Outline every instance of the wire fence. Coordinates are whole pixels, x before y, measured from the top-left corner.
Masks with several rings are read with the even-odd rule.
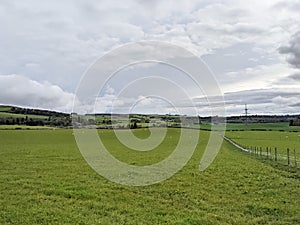
[[[274,148],[268,147],[252,146],[248,146],[237,143],[229,138],[224,136],[224,139],[233,145],[241,150],[250,154],[251,155],[262,158],[272,161],[285,164],[285,165],[297,168],[299,168],[300,164],[300,159],[298,156],[297,158],[297,153],[296,149],[294,149],[286,148],[285,151],[280,151],[280,154],[277,147],[272,147]]]

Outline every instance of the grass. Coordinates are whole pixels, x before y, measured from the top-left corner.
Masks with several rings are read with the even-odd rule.
[[[276,123],[249,123],[248,125],[242,124],[236,123],[238,124],[232,123],[227,124],[227,129],[230,130],[260,130],[265,131],[263,130],[270,131],[300,131],[300,126],[289,126],[289,123],[287,122],[280,122]]]
[[[28,115],[22,114],[17,114],[13,113],[3,112],[0,111],[0,118],[6,118],[4,119],[11,118],[25,118],[27,116],[28,118],[37,119],[48,119],[48,116],[37,115],[33,115],[27,114]]]
[[[235,132],[227,132],[225,135],[237,143],[243,145],[257,147],[262,147],[265,152],[267,147],[273,149],[276,147],[278,151],[278,154],[285,155],[288,147],[292,151],[296,149],[297,158],[300,158],[300,132],[289,132],[269,131],[239,131]]]
[[[158,184],[144,187],[134,187],[121,185],[110,182],[93,171],[82,158],[70,130],[58,129],[60,130],[22,130],[18,131],[10,130],[0,130],[0,224],[166,224],[181,225],[204,224],[300,224],[299,203],[300,181],[287,172],[279,170],[247,156],[234,148],[228,143],[224,142],[221,151],[212,165],[203,172],[198,171],[198,165],[208,138],[209,132],[201,132],[199,144],[191,160],[181,171],[171,178]],[[136,163],[136,157],[141,157],[141,164],[151,163],[164,157],[171,152],[171,148],[165,149],[168,144],[174,145],[178,133],[178,129],[168,129],[167,140],[157,149],[144,154],[140,152],[136,155],[130,155],[127,148],[116,148],[120,143],[113,144],[116,140],[110,130],[101,130],[100,136],[114,155],[129,163]],[[150,133],[145,129],[134,130],[137,137],[144,138]]]
[[[7,112],[12,109],[11,108],[10,106],[1,106],[0,104],[0,112]]]
[[[54,128],[55,127],[43,126],[35,126],[19,125],[0,125],[0,130],[20,130],[18,129],[27,130],[35,130],[52,129],[60,129],[56,127]]]
[[[247,125],[246,125],[242,123],[227,123],[226,126],[226,130],[229,131],[245,131],[243,130],[254,131],[299,131],[300,133],[300,126],[289,126],[289,123],[287,122],[280,122],[276,123],[250,123]],[[209,129],[211,128],[211,124],[209,123],[204,123],[200,125],[201,130],[202,129]],[[216,125],[216,128],[218,128],[218,125]],[[196,125],[195,128],[197,127]]]
[[[166,137],[159,147],[153,150],[149,151],[133,151],[129,148],[124,146],[117,138],[114,134],[114,130],[101,130],[99,131],[101,139],[102,139],[104,144],[109,151],[114,155],[114,157],[129,164],[134,165],[150,165],[154,163],[158,162],[169,156],[175,148],[180,136],[180,129],[168,129]],[[133,131],[134,135],[141,139],[146,139],[149,135],[149,129],[137,129]],[[122,130],[118,132],[124,133],[129,131],[128,130]]]

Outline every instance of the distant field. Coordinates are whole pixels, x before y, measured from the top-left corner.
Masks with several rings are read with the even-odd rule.
[[[28,118],[37,119],[46,119],[49,117],[47,116],[37,115],[33,115],[27,114],[29,115],[19,114],[5,112],[1,112],[0,110],[0,118],[25,118],[27,116]]]
[[[25,130],[32,130],[49,129],[60,129],[58,128],[46,126],[35,126],[19,125],[0,125],[0,130],[16,130],[20,129]]]
[[[199,172],[198,166],[209,135],[207,131],[201,131],[200,141],[192,158],[189,162],[181,171],[171,178],[159,184],[143,187],[133,187],[120,185],[110,182],[93,171],[83,159],[75,143],[71,130],[60,129],[56,130],[0,130],[0,224],[122,224],[161,224],[184,225],[207,224],[250,224],[287,224],[294,225],[300,223],[299,200],[300,184],[299,175],[276,169],[244,154],[225,141],[216,160],[205,172]],[[132,152],[117,141],[111,130],[99,130],[99,134],[105,144],[113,155],[123,161],[131,164],[142,165],[159,161],[172,152],[180,134],[180,129],[168,129],[167,136],[164,142],[156,149],[149,152]],[[147,129],[134,130],[135,135],[141,138],[146,138],[149,134]]]
[[[300,133],[300,126],[289,126],[289,123],[285,122],[279,122],[277,123],[250,123],[247,125],[246,125],[242,123],[227,123],[226,126],[226,130],[229,131],[255,130],[270,131],[299,131]],[[211,124],[205,123],[200,125],[200,129],[209,129],[211,128]],[[216,125],[216,127],[217,129],[219,125]]]
[[[6,112],[10,110],[12,108],[9,106],[0,106],[0,112]]]
[[[262,147],[265,152],[266,147],[273,149],[274,154],[274,148],[277,147],[278,153],[282,155],[286,155],[286,149],[288,148],[292,151],[296,148],[296,154],[300,160],[300,132],[290,132],[268,131],[238,131],[236,132],[226,132],[226,136],[238,143],[242,145],[257,147]]]
[[[285,122],[280,122],[276,123],[250,123],[246,125],[244,124],[227,123],[227,130],[236,130],[234,129],[241,130],[249,130],[253,129],[262,130],[271,130],[276,131],[274,130],[281,131],[300,131],[300,126],[289,126],[289,123]]]
[[[92,115],[94,114],[82,115],[73,114],[70,116],[69,114],[52,111],[25,108],[10,106],[0,106],[0,124],[7,125],[17,124],[36,125],[46,125],[56,127],[70,127],[72,124],[72,118],[76,125],[74,126],[92,126],[96,125],[98,128],[105,129],[109,129],[113,128],[120,129],[154,127],[180,127],[180,126],[197,129],[208,130],[212,128],[209,118],[193,116],[163,115],[151,114],[153,115],[133,114],[128,115],[122,114],[100,114]],[[259,120],[259,116],[249,118],[249,123],[246,125],[240,122],[243,118],[242,117],[233,119],[229,116],[228,120],[238,122],[240,123],[226,123],[226,131],[250,130],[279,131],[300,131],[300,126],[289,126],[289,122],[263,123],[254,123],[254,121],[259,121],[265,119],[263,115]],[[268,120],[279,121],[296,120],[297,114],[292,116],[275,116],[267,117]],[[224,125],[218,124],[214,125],[214,129],[219,129]],[[26,117],[30,120],[23,121]],[[184,122],[180,120],[184,118]],[[219,122],[222,121],[220,117]],[[201,121],[199,126],[199,120]]]

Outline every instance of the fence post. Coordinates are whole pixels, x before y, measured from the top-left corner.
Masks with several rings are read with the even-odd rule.
[[[290,152],[288,147],[287,149],[287,157],[288,165],[290,165]]]
[[[294,159],[295,163],[294,161],[295,167],[296,169],[297,167],[297,163],[296,150],[294,148]]]
[[[271,146],[269,149],[269,154],[270,152],[269,156],[270,154],[270,158],[272,161],[272,155]]]
[[[275,161],[277,161],[277,150],[276,146],[274,150],[275,152]]]
[[[262,155],[262,147],[260,147],[260,158]]]
[[[268,159],[269,154],[268,147],[266,147],[267,159]]]

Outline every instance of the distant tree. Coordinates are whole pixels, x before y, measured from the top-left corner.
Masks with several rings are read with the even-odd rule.
[[[130,128],[132,129],[136,129],[137,127],[137,122],[136,121],[132,124],[131,124]]]
[[[93,119],[88,119],[88,124],[93,125],[95,124],[95,120]]]

